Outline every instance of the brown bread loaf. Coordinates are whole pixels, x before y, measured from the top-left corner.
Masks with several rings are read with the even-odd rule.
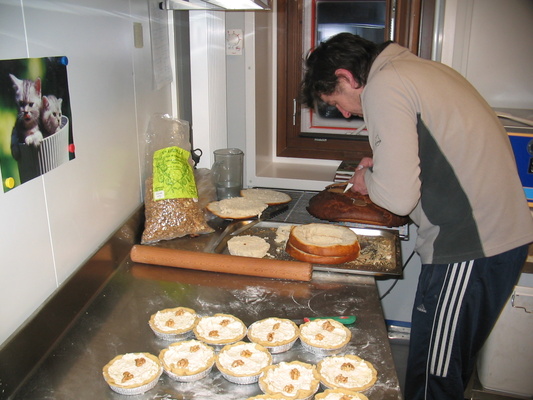
[[[347,222],[351,222],[391,227],[396,227],[408,223],[409,218],[405,216],[398,216],[373,203],[368,196],[349,191],[343,194],[343,186],[332,186],[327,188],[310,199],[307,211],[316,218],[329,221]]]

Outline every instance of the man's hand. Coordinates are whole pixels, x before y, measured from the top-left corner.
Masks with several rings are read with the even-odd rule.
[[[353,176],[350,181],[353,185],[350,190],[354,192],[364,194],[368,194],[367,187],[365,181],[365,176],[366,170],[373,167],[373,159],[369,157],[364,157],[359,164],[356,169]]]

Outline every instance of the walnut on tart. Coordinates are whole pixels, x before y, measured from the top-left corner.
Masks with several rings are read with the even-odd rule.
[[[245,337],[247,331],[247,327],[241,320],[234,316],[229,314],[218,313],[211,316],[205,316],[200,318],[193,329],[193,331],[197,339],[211,345],[218,345],[218,346],[235,343],[241,340]]]
[[[332,354],[341,350],[348,344],[351,338],[351,331],[341,323],[332,319],[316,319],[300,325],[300,339],[304,348],[307,350],[314,352],[320,352],[326,354]]]
[[[295,343],[299,336],[299,328],[294,322],[288,319],[273,317],[269,317],[255,322],[249,326],[247,335],[250,341],[257,343],[267,348],[270,352],[274,354],[289,350]]]
[[[357,356],[348,354],[343,356],[332,356],[324,358],[317,364],[317,368],[322,384],[329,388],[341,388],[359,392],[367,390],[375,384],[378,375],[376,370],[371,363]]]
[[[259,385],[262,391],[267,394],[280,394],[291,399],[296,399],[300,400],[307,399],[311,399],[318,390],[320,383],[319,376],[315,366],[310,364],[296,361],[290,362],[282,362],[265,368],[259,380]]]
[[[215,362],[215,352],[212,347],[198,340],[188,340],[174,343],[162,350],[159,355],[160,360],[166,373],[172,378],[179,381],[191,381],[203,378],[209,373]]]
[[[154,387],[162,373],[163,369],[159,359],[150,353],[140,352],[142,353],[128,353],[116,356],[103,367],[103,374],[104,378],[112,390],[120,394],[131,395],[144,393]]]
[[[199,317],[193,309],[185,307],[176,307],[174,308],[169,308],[157,311],[157,312],[151,315],[149,322],[151,328],[157,336],[167,340],[178,340],[186,338],[191,332]]]
[[[216,363],[217,367],[224,377],[231,382],[239,384],[247,384],[256,383],[263,369],[272,363],[272,356],[266,348],[256,343],[248,343],[240,341],[236,343],[224,346],[216,357]]]

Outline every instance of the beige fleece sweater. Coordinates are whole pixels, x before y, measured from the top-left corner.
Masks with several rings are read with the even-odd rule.
[[[397,214],[410,216],[418,227],[417,249],[423,263],[451,263],[495,255],[533,241],[533,221],[516,168],[513,152],[506,132],[492,109],[472,85],[457,72],[443,64],[419,58],[397,44],[390,44],[375,60],[361,98],[374,159],[373,171],[366,171],[365,179],[371,199],[377,204]]]

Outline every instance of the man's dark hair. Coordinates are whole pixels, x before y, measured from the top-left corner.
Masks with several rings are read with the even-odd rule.
[[[309,107],[313,107],[315,102],[320,99],[320,95],[324,94],[328,95],[334,93],[337,83],[337,77],[334,72],[338,69],[345,69],[351,72],[360,85],[366,85],[367,80],[371,65],[376,57],[390,42],[386,42],[380,45],[356,35],[349,33],[340,33],[319,44],[316,48],[308,53],[305,63],[305,74],[300,89],[301,102]]]

